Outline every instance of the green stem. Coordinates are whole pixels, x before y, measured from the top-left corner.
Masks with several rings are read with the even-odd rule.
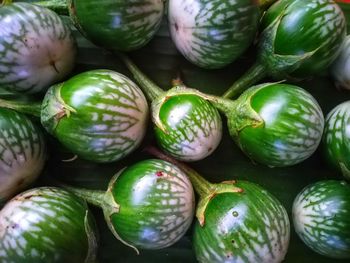
[[[117,53],[117,54],[131,73],[133,74],[133,76],[146,94],[148,98],[152,101],[161,96],[164,92],[163,90],[144,74],[132,61],[128,56],[122,53]]]
[[[93,204],[95,206],[103,208],[105,204],[105,197],[106,193],[105,191],[97,190],[92,190],[88,189],[78,188],[67,186],[65,184],[64,188],[65,188],[73,193],[79,197],[85,200],[89,203]]]
[[[262,10],[264,10],[269,9],[267,8],[273,4],[273,3],[277,1],[278,0],[259,0],[259,5]]]
[[[267,75],[266,69],[263,65],[258,62],[257,62],[240,78],[226,91],[222,97],[228,99],[228,98],[232,98],[238,95],[245,90],[251,86],[256,83]]]
[[[35,116],[40,118],[41,114],[41,102],[30,102],[16,101],[0,99],[0,107],[12,109],[19,112]]]
[[[1,2],[2,6],[11,4],[12,2],[12,0],[2,0],[2,4]]]
[[[163,160],[170,162],[178,167],[186,173],[199,196],[200,197],[198,203],[196,211],[196,216],[201,226],[205,225],[205,212],[207,207],[209,203],[216,195],[224,193],[240,193],[244,190],[235,186],[234,187],[235,181],[225,181],[221,183],[217,184],[213,184],[204,179],[201,175],[194,170],[188,166],[176,160],[165,154],[156,148],[151,146],[145,149],[149,153]]]
[[[12,2],[22,2],[33,3],[33,4],[42,6],[52,10],[53,11],[60,15],[68,15],[69,13],[68,11],[67,0],[42,0],[44,1],[36,0],[15,0]],[[7,1],[12,1],[10,0],[4,0]]]

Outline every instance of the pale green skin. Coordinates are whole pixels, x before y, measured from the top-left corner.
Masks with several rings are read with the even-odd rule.
[[[350,185],[343,181],[328,180],[315,183],[304,188],[294,200],[293,209],[293,219],[295,230],[303,242],[311,249],[320,254],[331,258],[344,259],[350,259]]]
[[[250,0],[170,0],[169,3],[168,13],[169,29],[173,40],[178,50],[191,62],[198,66],[206,68],[221,68],[234,61],[249,47],[253,40],[257,31],[258,23],[260,16],[260,11],[257,2]]]
[[[350,180],[350,158],[349,160],[350,152],[350,100],[342,103],[337,106],[327,115],[324,133],[322,143],[324,155],[326,160],[335,168],[343,174],[346,179]]]
[[[42,187],[29,190],[23,193],[18,195],[8,202],[0,212],[0,262],[8,263],[13,262],[40,263],[60,263],[64,262],[69,263],[76,263],[80,262],[89,263],[95,262],[97,249],[97,242],[94,222],[85,202],[71,193],[62,189],[51,187]]]
[[[68,25],[55,13],[47,8],[27,3],[15,3],[7,5],[0,6],[0,85],[12,91],[24,93],[37,93],[46,91],[50,85],[63,80],[72,70],[74,66],[76,53],[76,44],[70,29]]]
[[[46,159],[46,144],[44,136],[41,129],[22,113],[18,113],[13,110],[0,108],[0,204],[21,190],[27,187],[37,179],[43,169]]]

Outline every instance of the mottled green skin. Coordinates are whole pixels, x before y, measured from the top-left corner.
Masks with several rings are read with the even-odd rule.
[[[255,262],[266,263],[281,262],[284,258],[289,245],[290,227],[288,216],[286,210],[276,198],[258,185],[245,181],[239,181],[234,185],[243,189],[244,193],[227,193],[216,195],[209,203],[206,209],[205,216],[205,223],[203,227],[197,222],[194,227],[193,242],[194,250],[198,261],[203,263],[226,262]]]
[[[294,201],[293,208],[293,220],[296,232],[305,244],[314,251],[320,254],[331,258],[346,259],[350,259],[350,185],[343,181],[328,180],[315,183],[304,188],[298,195]]]
[[[280,167],[293,165],[301,162],[311,156],[317,148],[321,140],[324,126],[324,119],[323,114],[316,100],[306,91],[296,86],[284,84],[275,84],[271,83],[253,87],[243,93],[237,101],[238,107],[228,113],[228,125],[231,134],[245,154],[255,161],[273,167]],[[253,111],[260,119],[259,123],[252,124],[245,122],[244,110],[248,108]],[[241,115],[241,119],[236,117]]]
[[[73,70],[74,66],[76,51],[76,43],[68,24],[63,21],[56,13],[44,7],[28,3],[14,3],[0,6],[0,85],[12,91],[31,94],[35,93],[44,92],[53,84],[63,80]]]
[[[40,174],[44,166],[47,157],[46,154],[46,144],[44,136],[41,129],[35,124],[25,115],[5,108],[0,108],[0,204],[32,183]]]
[[[336,86],[343,89],[350,90],[350,35],[347,35],[346,39],[339,55],[334,62],[331,67],[331,74],[333,78],[335,81]]]
[[[163,0],[102,0],[98,1],[92,0],[68,0],[69,11],[72,19],[76,26],[80,31],[86,37],[96,44],[105,48],[113,50],[128,51],[140,48],[149,42],[159,28],[163,16],[164,8]]]
[[[322,143],[325,158],[332,166],[341,171],[345,178],[350,179],[350,161],[349,157],[350,155],[350,101],[346,101],[337,106],[327,115],[324,133]]]
[[[193,219],[194,209],[194,194],[192,186],[189,180],[185,174],[175,166],[167,162],[160,160],[146,160],[129,167],[123,171],[112,186],[110,187],[115,200],[120,206],[119,212],[110,216],[112,225],[122,240],[137,248],[150,249],[158,249],[170,246],[180,239],[187,231]]]
[[[272,5],[265,14],[262,21],[262,31],[260,43],[259,62],[265,66],[269,74],[277,78],[281,78],[290,76],[297,77],[303,77],[322,72],[332,63],[339,53],[341,47],[346,35],[346,21],[341,9],[333,0],[281,0]],[[301,57],[309,52],[315,52],[304,58]]]
[[[204,158],[211,154],[217,147],[221,140],[222,134],[222,122],[218,111],[211,103],[196,95],[186,94],[180,94],[166,98],[159,111],[159,119],[163,126],[161,130],[157,124],[155,127],[155,136],[160,147],[165,151],[176,158],[185,161],[196,161]]]
[[[68,191],[52,187],[43,187],[29,190],[23,193],[18,195],[8,202],[0,212],[0,261],[6,263],[15,262],[38,263],[56,262],[58,263],[65,262],[69,263],[94,262],[95,257],[97,252],[94,221],[88,210],[86,203]]]
[[[148,109],[147,102],[142,92],[131,80],[120,74],[110,70],[92,70],[77,75],[63,83],[53,86],[46,95],[43,102],[41,114],[41,121],[45,128],[70,150],[81,158],[98,162],[110,162],[118,160],[130,153],[138,147],[145,134],[148,117]]]
[[[191,62],[198,66],[206,68],[221,68],[232,62],[240,56],[251,44],[256,34],[260,16],[260,12],[257,1],[251,0],[170,0],[168,14],[169,26],[172,38],[179,51]]]

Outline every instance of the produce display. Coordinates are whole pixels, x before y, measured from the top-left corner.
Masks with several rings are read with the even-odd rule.
[[[167,0],[94,1],[90,0],[0,0],[0,262],[82,262],[86,263],[105,262],[229,262],[236,263],[267,262],[316,262],[321,263],[348,262],[350,258],[350,227],[349,148],[347,72],[350,19],[350,3],[346,1],[322,0]],[[182,162],[191,162],[191,168]]]
[[[71,72],[74,66],[76,51],[76,44],[70,29],[68,25],[63,22],[59,15],[46,8],[26,3],[11,3],[7,0],[4,5],[0,7],[0,85],[12,91],[31,93],[37,93],[46,91],[49,86],[66,78]]]
[[[48,262],[95,262],[97,251],[97,241],[95,223],[93,218],[85,202],[66,190],[53,187],[41,187],[32,189],[18,195],[12,199],[5,205],[0,212],[0,262],[31,262],[35,263]]]

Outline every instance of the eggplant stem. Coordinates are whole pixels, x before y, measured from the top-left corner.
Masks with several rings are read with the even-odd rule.
[[[0,99],[0,107],[2,108],[6,108],[14,110],[22,113],[31,115],[40,118],[41,114],[41,102],[25,102],[21,101],[9,100]]]
[[[105,191],[98,190],[94,190],[79,188],[72,187],[70,186],[64,185],[64,188],[70,191],[76,195],[77,196],[85,200],[89,203],[95,206],[100,207],[104,207],[105,205]]]
[[[248,88],[262,79],[267,75],[266,69],[261,63],[257,62],[252,66],[252,67],[237,80],[234,83],[223,95],[222,97],[227,99],[236,97],[238,95]]]
[[[141,71],[128,56],[120,52],[117,52],[118,57],[122,60],[125,65],[132,74],[135,79],[141,87],[142,89],[146,94],[148,98],[152,101],[161,96],[164,92],[164,91]]]

